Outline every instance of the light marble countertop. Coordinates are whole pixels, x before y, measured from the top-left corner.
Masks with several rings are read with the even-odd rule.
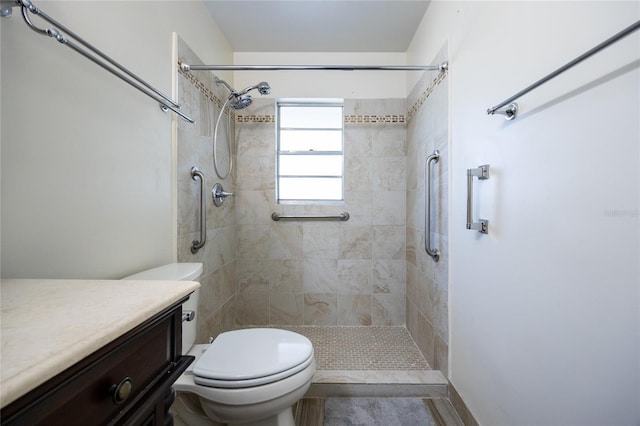
[[[0,406],[5,406],[166,308],[192,292],[200,286],[197,282],[186,281],[72,280],[11,280],[1,280],[0,289]]]

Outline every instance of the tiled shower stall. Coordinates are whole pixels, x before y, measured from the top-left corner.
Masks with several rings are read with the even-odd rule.
[[[407,99],[344,99],[344,205],[278,205],[275,194],[276,154],[275,99],[257,97],[248,108],[234,112],[230,131],[237,136],[232,152],[235,162],[231,175],[223,180],[216,177],[212,163],[212,137],[214,121],[228,93],[222,86],[216,87],[212,72],[180,73],[178,77],[179,97],[186,112],[197,119],[195,126],[179,120],[177,132],[177,172],[178,262],[204,262],[197,341],[204,342],[225,330],[248,326],[315,326],[406,327],[429,365],[447,375],[447,261],[448,80],[446,72],[426,72]],[[439,149],[441,156],[433,175],[434,190],[432,239],[443,255],[437,264],[424,253],[424,159],[435,149]],[[192,179],[190,170],[195,165],[206,177],[207,199],[207,245],[196,254],[190,252],[191,241],[199,239],[199,182]],[[272,221],[273,211],[283,214],[337,214],[346,210],[351,216],[348,221]],[[218,207],[213,206],[208,194],[216,181],[235,194]],[[189,64],[202,63],[184,42],[178,38],[178,58]],[[218,133],[218,152],[226,153],[225,128]]]

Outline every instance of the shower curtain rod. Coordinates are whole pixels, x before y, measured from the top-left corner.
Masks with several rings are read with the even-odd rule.
[[[448,68],[448,63],[444,62],[438,65],[424,66],[392,66],[370,65],[192,65],[180,63],[181,69],[186,72],[193,71],[209,70],[230,71],[275,71],[284,70],[289,71],[312,70],[327,70],[331,71],[335,70],[342,71],[380,71],[446,71]]]
[[[13,7],[20,7],[23,18],[28,27],[38,34],[51,37],[60,43],[68,47],[122,80],[159,103],[160,107],[163,111],[171,110],[190,123],[195,123],[194,120],[179,110],[180,105],[151,85],[70,30],[46,14],[38,8],[29,0],[0,0],[0,17],[11,17]],[[29,13],[36,15],[54,27],[43,29],[38,27],[32,23]]]

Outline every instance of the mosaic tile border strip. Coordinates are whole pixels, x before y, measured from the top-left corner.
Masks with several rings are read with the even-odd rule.
[[[275,115],[236,115],[236,123],[275,123]]]
[[[378,123],[387,124],[389,123],[394,124],[405,124],[406,122],[405,115],[345,115],[344,118],[344,124],[358,124],[362,123],[369,124],[374,124]]]
[[[438,74],[438,75],[425,90],[421,96],[414,104],[407,113],[408,117],[408,120],[411,120],[420,107],[421,107],[434,90],[448,75],[448,71],[444,70]]]
[[[212,90],[207,87],[204,83],[197,79],[192,73],[186,72],[180,67],[180,63],[178,63],[178,72],[197,88],[203,96],[204,96],[213,103],[219,108],[222,108],[223,102],[214,94]],[[235,112],[230,109],[233,118],[236,116]]]
[[[344,115],[344,124],[406,124],[406,119],[405,115]],[[236,115],[236,123],[275,123],[275,116],[271,115]]]

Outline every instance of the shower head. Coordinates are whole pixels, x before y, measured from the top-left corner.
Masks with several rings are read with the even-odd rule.
[[[252,103],[252,97],[246,94],[256,88],[262,96],[271,93],[271,88],[267,82],[261,82],[253,86],[250,86],[239,92],[234,89],[225,81],[216,77],[215,83],[224,85],[230,92],[229,99],[228,97],[229,106],[235,110],[244,109]]]
[[[230,107],[234,109],[234,110],[238,110],[243,109],[249,106],[252,102],[252,97],[249,95],[238,95],[232,94],[230,97],[231,102],[230,103]]]
[[[246,88],[239,93],[240,95],[244,95],[252,90],[257,89],[261,95],[266,95],[271,93],[271,89],[270,85],[266,82],[261,82],[253,86],[250,86]]]

